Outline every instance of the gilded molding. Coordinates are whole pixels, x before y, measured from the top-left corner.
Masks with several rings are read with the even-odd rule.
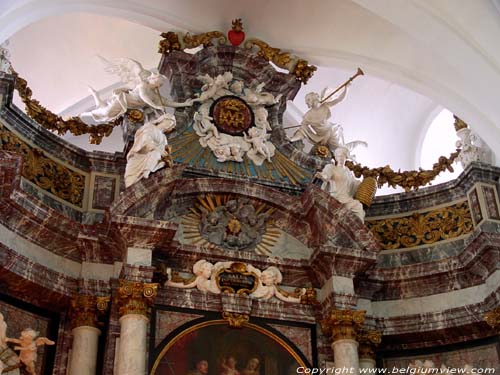
[[[71,301],[70,318],[70,324],[72,328],[83,326],[89,326],[98,328],[103,325],[102,319],[107,312],[109,307],[110,297],[100,297],[88,295],[78,295],[80,294],[74,296]]]
[[[453,172],[452,164],[454,163],[460,152],[458,148],[456,152],[451,153],[449,157],[440,156],[437,162],[433,164],[433,168],[430,170],[421,170],[417,171],[413,170],[409,171],[400,171],[396,172],[388,165],[383,167],[375,168],[371,168],[357,164],[351,161],[347,161],[345,165],[352,171],[357,178],[364,177],[364,178],[371,177],[376,178],[378,186],[379,188],[385,184],[394,188],[397,186],[404,188],[407,192],[413,189],[417,190],[418,188],[426,185],[435,179],[435,177],[446,170]]]
[[[75,135],[89,134],[90,143],[95,144],[100,144],[103,137],[108,136],[112,133],[113,128],[121,124],[123,120],[122,116],[111,123],[91,125],[85,123],[78,117],[72,117],[66,120],[50,111],[40,104],[38,100],[32,99],[32,91],[28,86],[27,81],[19,76],[14,70],[13,72],[16,78],[15,83],[15,88],[18,92],[21,99],[25,105],[27,115],[47,130],[53,131],[60,135],[64,135],[68,131]]]
[[[245,314],[238,313],[232,312],[225,312],[225,310],[222,314],[222,318],[227,321],[230,327],[235,328],[241,328],[244,324],[249,322],[249,315]]]
[[[120,280],[120,285],[118,289],[117,300],[119,307],[119,315],[122,316],[129,314],[140,314],[149,317],[150,307],[152,306],[157,295],[158,283],[149,283],[133,282],[125,280]]]
[[[494,329],[498,331],[500,330],[500,307],[495,308],[495,309],[484,314],[484,319],[488,325],[489,325]]]
[[[221,45],[227,43],[227,39],[225,35],[218,31],[212,31],[210,32],[200,34],[192,35],[190,33],[186,33],[183,39],[185,46],[184,48],[195,48],[201,45],[206,48],[213,45],[212,40],[216,38]]]
[[[5,128],[0,127],[0,149],[13,152],[22,155],[23,159],[22,172],[23,177],[37,186],[42,189],[49,192],[59,198],[82,208],[85,188],[85,175],[78,173],[67,167],[45,156],[43,152],[37,148],[31,147]]]
[[[323,331],[327,336],[331,336],[332,342],[344,339],[349,339],[356,340],[358,332],[364,323],[366,311],[362,310],[342,310],[334,309],[329,314],[321,323]]]
[[[358,350],[360,359],[371,359],[376,360],[376,347],[381,343],[382,339],[382,333],[379,331],[362,329],[358,331],[357,340],[359,344]]]
[[[385,250],[391,249],[408,248],[421,245],[429,245],[443,240],[455,238],[473,231],[473,224],[470,210],[467,201],[464,201],[459,203],[424,213],[415,213],[408,216],[367,221],[365,223]]]

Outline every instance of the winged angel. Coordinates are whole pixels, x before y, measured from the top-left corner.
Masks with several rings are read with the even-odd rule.
[[[37,357],[37,347],[43,345],[53,345],[56,343],[52,341],[45,337],[37,337],[39,333],[29,327],[21,332],[21,335],[19,339],[12,338],[8,338],[5,340],[19,345],[13,348],[21,353],[19,355],[19,359],[26,367],[26,369],[29,374],[35,375],[35,364]]]
[[[164,75],[144,69],[140,63],[135,60],[128,58],[121,58],[110,61],[99,56],[105,66],[105,71],[109,73],[118,75],[125,87],[113,90],[111,97],[106,100],[101,99],[99,95],[93,88],[89,87],[91,93],[94,99],[96,108],[94,110],[80,114],[81,119],[89,118],[98,123],[102,123],[112,121],[125,114],[128,109],[137,109],[149,106],[154,109],[165,112],[166,107],[178,107],[189,106],[193,103],[190,100],[183,103],[172,102],[167,100],[160,95],[159,88],[168,80]]]

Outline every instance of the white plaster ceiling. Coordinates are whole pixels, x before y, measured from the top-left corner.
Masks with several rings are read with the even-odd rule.
[[[390,164],[393,168],[412,169],[419,166],[420,147],[429,123],[442,108],[448,108],[469,123],[494,151],[500,150],[500,108],[498,102],[500,83],[500,50],[497,46],[500,35],[500,14],[492,0],[362,0],[308,1],[290,0],[286,2],[275,0],[244,2],[225,0],[198,1],[194,0],[173,1],[149,0],[142,1],[94,0],[1,0],[0,6],[0,41],[9,38],[14,67],[27,79],[37,98],[53,111],[71,114],[88,105],[87,83],[98,89],[105,89],[117,83],[114,77],[106,74],[95,55],[100,54],[109,58],[125,56],[140,60],[146,68],[156,67],[160,57],[156,50],[160,31],[187,30],[194,32],[229,29],[231,19],[242,17],[247,37],[254,36],[307,59],[320,68],[309,84],[301,90],[286,118],[289,124],[300,119],[300,113],[306,110],[303,98],[308,91],[320,91],[325,85],[334,88],[354,73],[359,65],[367,74],[354,82],[346,100],[334,108],[333,121],[343,124],[346,140],[361,139],[369,142],[369,149],[356,149],[359,162],[374,167]],[[120,134],[116,133],[98,149],[115,150],[120,148]],[[78,144],[85,144],[85,137],[72,140]]]

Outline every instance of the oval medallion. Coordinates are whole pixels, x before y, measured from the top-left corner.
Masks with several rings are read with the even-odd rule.
[[[221,132],[232,135],[241,135],[252,126],[254,118],[253,112],[247,103],[238,97],[234,96],[223,96],[215,101],[210,109],[210,113],[216,126]]]

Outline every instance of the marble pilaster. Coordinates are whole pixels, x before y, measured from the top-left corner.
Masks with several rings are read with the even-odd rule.
[[[364,322],[366,311],[344,310],[332,309],[322,323],[323,329],[326,335],[331,337],[335,363],[335,368],[344,369],[352,374],[359,374],[359,368],[360,366],[358,354],[358,343],[356,340],[358,332]]]

